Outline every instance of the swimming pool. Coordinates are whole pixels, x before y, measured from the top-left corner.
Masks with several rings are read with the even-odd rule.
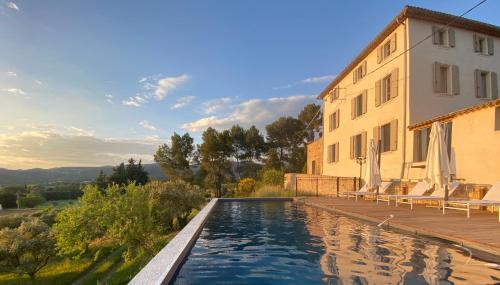
[[[467,250],[434,240],[411,236],[388,230],[356,220],[292,202],[222,202],[217,204],[210,215],[190,253],[170,284],[349,284],[495,284],[500,282],[500,271],[483,265],[484,261],[469,257]]]

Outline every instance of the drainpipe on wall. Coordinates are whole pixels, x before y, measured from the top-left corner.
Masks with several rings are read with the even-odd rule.
[[[403,108],[403,112],[404,116],[403,121],[402,146],[402,158],[401,173],[400,178],[403,179],[405,174],[406,158],[406,141],[407,133],[406,135],[407,125],[407,98],[408,94],[407,89],[407,83],[408,79],[407,72],[408,52],[405,52],[404,59],[404,93],[403,97],[404,101]],[[404,51],[407,51],[407,34],[408,30],[407,19],[399,24],[404,25]],[[398,21],[399,23],[399,18]]]

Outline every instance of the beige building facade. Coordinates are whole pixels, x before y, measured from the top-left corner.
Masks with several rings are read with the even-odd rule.
[[[498,98],[498,75],[500,71],[500,27],[424,9],[407,6],[323,91],[319,97],[323,102],[323,157],[321,175],[352,177],[359,176],[360,167],[355,158],[366,156],[367,145],[371,139],[380,142],[381,154],[381,173],[383,179],[422,179],[427,147],[427,129],[409,128],[418,124],[456,111],[493,101]],[[486,177],[471,169],[478,166],[467,166],[467,161],[483,160],[479,156],[484,154],[483,147],[490,152],[497,153],[500,147],[499,131],[494,131],[483,144],[475,146],[475,157],[457,155],[472,146],[459,134],[467,132],[463,128],[473,128],[480,132],[482,127],[495,122],[495,117],[485,115],[485,123],[468,126],[457,117],[457,122],[445,124],[450,153],[455,152],[457,177],[461,175],[471,183],[491,183],[500,179],[500,164],[492,165],[489,171],[496,174]],[[473,116],[478,116],[492,108],[485,108]]]

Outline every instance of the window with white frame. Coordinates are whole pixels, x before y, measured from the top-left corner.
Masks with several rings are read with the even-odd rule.
[[[475,72],[475,81],[476,97],[483,99],[498,99],[498,80],[497,73],[483,70],[478,70],[478,68]]]
[[[338,128],[339,126],[339,110],[337,110],[329,115],[329,130],[330,132]]]
[[[454,29],[449,28],[445,28],[434,26],[432,27],[433,33],[433,44],[445,47],[454,47],[455,45],[455,33]]]
[[[352,136],[351,137],[351,146],[350,155],[351,159],[355,159],[359,157],[366,157],[366,132],[363,132],[356,135]]]
[[[488,37],[483,35],[475,34],[474,33],[473,38],[474,52],[484,55],[493,55],[494,53],[494,41],[492,37]]]
[[[390,100],[391,96],[391,75],[389,75],[382,79],[381,84],[381,103],[384,103]]]
[[[414,131],[414,139],[413,160],[415,162],[421,162],[426,160],[427,155],[428,147],[430,132],[430,127],[426,128],[420,129]]]
[[[352,104],[351,109],[352,114],[351,115],[352,119],[354,119],[366,113],[367,108],[366,103],[367,105],[367,94],[366,89],[364,92],[357,96],[353,98],[351,104]]]
[[[327,162],[329,163],[338,162],[339,160],[339,143],[337,142],[335,143],[327,146]]]

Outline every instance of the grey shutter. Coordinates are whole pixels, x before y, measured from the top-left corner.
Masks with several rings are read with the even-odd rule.
[[[381,81],[379,80],[375,82],[375,105],[376,107],[380,106],[381,98]]]
[[[327,150],[327,163],[331,163],[331,145],[328,145]]]
[[[459,69],[457,65],[452,65],[452,94],[454,95],[458,95],[460,94],[459,75]]]
[[[362,75],[363,73],[363,77],[366,75],[367,71],[367,61],[365,60],[363,64],[363,68],[362,71],[363,69]]]
[[[479,48],[479,40],[477,35],[475,33],[473,36],[473,44],[474,52],[478,52],[480,51]]]
[[[354,159],[354,138],[352,135],[350,138],[350,158],[353,159]]]
[[[482,94],[483,94],[482,89],[482,85],[480,84],[481,80],[481,71],[477,69],[476,69],[474,73],[475,73],[475,94],[476,98],[481,98]]]
[[[367,132],[365,131],[361,133],[361,155],[362,157],[366,157],[367,151]]]
[[[391,87],[390,94],[390,99],[391,99],[398,96],[398,84],[399,80],[398,76],[398,68],[396,68],[392,71],[391,76],[391,84],[390,89]]]
[[[433,44],[438,45],[439,43],[438,34],[439,28],[435,26],[432,26],[433,42]]]
[[[380,128],[381,127],[377,126],[373,128],[373,139],[376,145],[377,147],[380,139]]]
[[[454,29],[448,29],[448,43],[449,47],[455,47],[455,33]]]
[[[496,72],[492,72],[490,73],[491,79],[491,96],[492,98],[490,99],[497,99],[498,97],[498,79],[497,74]]]
[[[332,114],[330,114],[329,117],[329,131],[331,132],[333,129],[333,125]]]
[[[382,46],[381,46],[377,48],[377,63],[380,63],[382,60]]]
[[[492,37],[488,37],[487,39],[488,53],[489,55],[493,55],[494,53],[494,41]]]
[[[420,138],[421,138],[419,130],[414,130],[413,133],[413,162],[417,162],[421,161],[420,148],[421,150],[420,144],[421,146]]]
[[[356,98],[355,96],[352,100],[351,98],[351,119],[357,118],[356,117],[356,112],[355,114],[356,108],[355,104]]]
[[[391,38],[390,44],[391,52],[392,53],[396,51],[397,45],[397,37],[395,32]]]
[[[356,69],[354,69],[353,74],[353,83],[356,83],[357,81],[356,73],[357,75]]]
[[[439,93],[441,92],[440,85],[441,87],[441,82],[440,63],[438,62],[434,62],[433,69],[433,89],[435,93]]]
[[[367,111],[367,90],[364,90],[362,94],[362,114],[365,114]]]
[[[338,162],[339,160],[339,143],[337,143],[339,142],[335,143],[335,162]]]
[[[340,114],[339,116],[340,110],[337,110],[336,113],[337,118],[336,121],[336,128],[340,127],[339,126]]]
[[[392,120],[390,123],[390,150],[392,151],[397,150],[398,129],[397,128],[397,120]]]

